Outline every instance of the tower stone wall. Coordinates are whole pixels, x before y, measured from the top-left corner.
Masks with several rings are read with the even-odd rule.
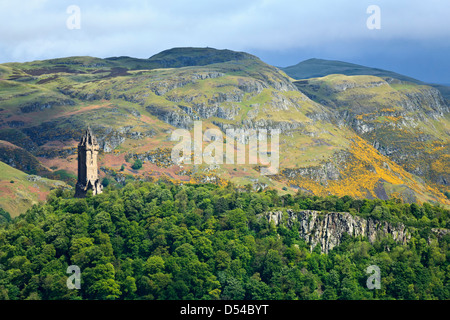
[[[91,189],[94,195],[102,193],[103,186],[101,184],[99,180],[97,159],[99,148],[97,141],[90,128],[88,127],[81,139],[78,148],[78,178],[75,195],[77,197],[86,197],[87,190]]]

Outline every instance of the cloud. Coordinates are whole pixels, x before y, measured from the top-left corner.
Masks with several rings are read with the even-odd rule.
[[[21,61],[78,55],[88,55],[102,57],[125,55],[146,58],[164,49],[182,46],[206,46],[245,51],[261,51],[282,52],[292,50],[302,50],[324,52],[338,52],[341,56],[347,54],[352,57],[367,53],[367,46],[406,40],[421,43],[428,41],[435,43],[448,43],[450,38],[450,28],[447,20],[450,15],[450,2],[443,0],[395,0],[342,0],[338,2],[330,0],[305,1],[301,0],[195,0],[111,1],[99,3],[91,0],[60,1],[56,0],[7,0],[0,2],[0,62]],[[366,10],[370,4],[377,4],[381,9],[381,30],[368,30],[366,26],[367,15]],[[69,14],[65,11],[69,5],[77,5],[81,10],[81,30],[68,30],[66,24]]]

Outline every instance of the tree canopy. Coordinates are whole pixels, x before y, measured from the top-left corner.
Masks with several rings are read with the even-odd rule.
[[[54,190],[43,204],[34,206],[26,213],[12,220],[7,213],[0,212],[0,299],[332,299],[449,299],[449,234],[438,236],[430,229],[437,228],[448,229],[449,211],[439,206],[408,204],[396,199],[386,200],[359,200],[347,196],[321,198],[302,193],[282,195],[271,189],[258,192],[238,188],[231,184],[221,187],[211,184],[181,185],[159,182],[133,182],[121,188],[109,186],[99,195],[76,199],[70,191]],[[281,225],[277,226],[258,216],[263,212],[280,208],[305,209],[324,211],[347,211],[353,214],[393,222],[401,222],[415,229],[410,241],[404,245],[387,238],[371,243],[366,239],[345,236],[341,244],[326,254],[321,253],[318,247],[311,249],[294,228]],[[66,283],[68,277],[67,268],[72,265],[79,266],[81,274],[81,286],[79,290],[68,290]],[[368,275],[365,271],[369,265],[379,266],[381,273],[381,289],[371,289],[366,286]]]

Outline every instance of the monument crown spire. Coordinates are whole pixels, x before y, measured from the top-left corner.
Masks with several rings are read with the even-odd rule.
[[[79,146],[80,145],[84,146],[87,145],[94,145],[98,144],[97,141],[96,137],[94,136],[90,127],[91,126],[88,126],[84,134],[81,138]]]

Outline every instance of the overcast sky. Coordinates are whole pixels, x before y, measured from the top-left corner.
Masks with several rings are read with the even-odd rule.
[[[450,84],[450,0],[310,0],[228,0],[224,1],[206,0],[97,1],[89,0],[0,0],[0,62],[28,61],[79,55],[86,55],[99,57],[126,56],[147,58],[165,49],[184,46],[224,48],[252,53],[260,57],[265,62],[278,66],[289,66],[310,58],[318,58],[339,60],[392,70],[424,81]],[[366,22],[373,15],[366,11],[371,4],[380,7],[380,29],[369,29]],[[80,9],[79,29],[71,29],[67,25],[75,26],[74,11],[66,12],[71,4]]]

